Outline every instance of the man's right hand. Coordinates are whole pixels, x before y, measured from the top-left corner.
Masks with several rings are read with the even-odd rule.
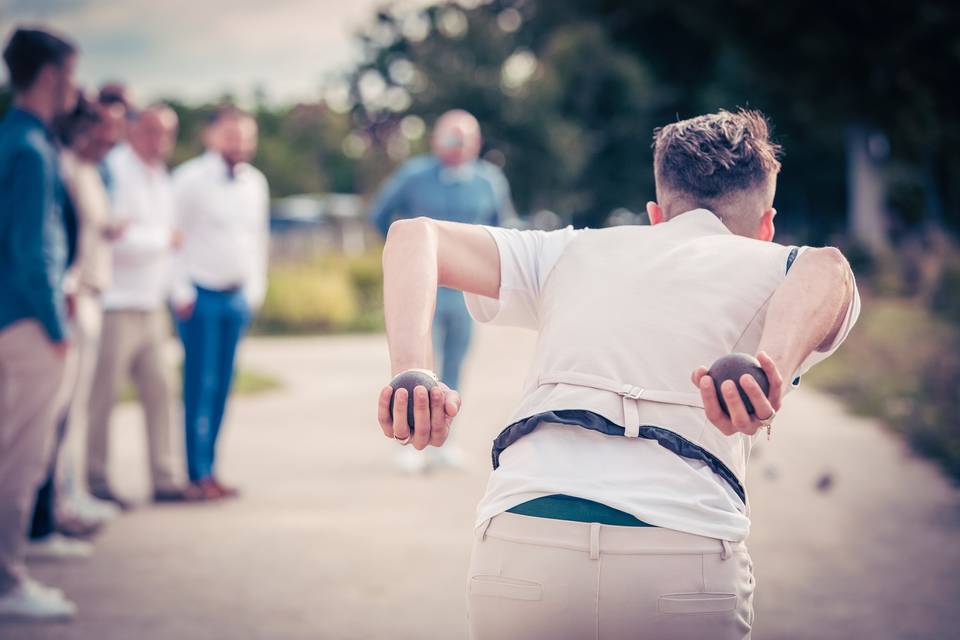
[[[408,395],[405,389],[398,389],[394,398],[392,416],[390,409],[390,401],[394,391],[389,384],[380,391],[378,402],[378,420],[384,435],[389,438],[412,444],[419,451],[430,445],[438,447],[443,445],[449,435],[451,423],[460,410],[461,401],[460,394],[441,383],[430,392],[424,386],[417,386],[414,390],[414,427],[412,437],[410,426],[407,421]]]

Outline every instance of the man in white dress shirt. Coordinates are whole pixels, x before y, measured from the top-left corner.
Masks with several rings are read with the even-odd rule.
[[[745,542],[750,524],[744,477],[754,435],[769,429],[783,396],[805,371],[837,350],[856,320],[860,302],[849,266],[837,249],[788,247],[772,242],[778,147],[770,142],[767,122],[759,112],[722,112],[670,124],[655,133],[654,160],[657,202],[647,203],[651,225],[592,230],[518,231],[418,218],[393,224],[383,253],[385,314],[393,373],[431,366],[430,323],[438,285],[466,290],[468,307],[477,321],[529,328],[539,333],[536,352],[519,407],[492,446],[494,470],[480,505],[468,583],[469,625],[473,639],[544,638],[749,638],[753,622],[754,573]],[[429,392],[418,386],[411,399],[400,389],[390,413],[391,387],[384,387],[379,398],[379,420],[385,435],[420,449],[443,445],[461,402],[456,393],[441,385]],[[756,410],[749,415],[732,381],[720,388],[730,414],[723,412],[705,365],[738,350],[756,354],[771,383],[768,396],[748,374],[739,381]],[[415,430],[406,423],[408,401],[414,401]]]
[[[170,395],[163,355],[163,348],[169,325],[166,310],[170,284],[170,258],[177,242],[174,224],[173,192],[166,164],[174,146],[178,125],[177,115],[170,107],[159,103],[132,115],[128,130],[128,143],[118,147],[106,158],[111,180],[110,196],[113,220],[124,228],[123,234],[112,246],[112,282],[103,296],[104,315],[102,337],[90,401],[87,472],[91,494],[124,507],[126,503],[114,493],[108,479],[109,423],[112,409],[122,385],[129,377],[136,387],[145,417],[153,492],[155,501],[179,500],[183,498],[175,468],[171,445]]]
[[[257,146],[257,125],[252,116],[233,107],[217,110],[203,136],[208,152],[181,165],[174,173],[177,215],[182,245],[175,262],[173,301],[185,354],[183,388],[186,453],[191,495],[194,499],[209,500],[233,496],[237,491],[224,485],[215,475],[215,451],[233,376],[236,349],[256,310],[263,302],[266,286],[269,210],[268,186],[264,175],[249,163]]]

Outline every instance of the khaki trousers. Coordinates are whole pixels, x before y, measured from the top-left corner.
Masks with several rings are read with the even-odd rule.
[[[754,585],[751,560],[743,542],[735,544],[656,527],[624,527],[546,519],[505,513],[495,517],[477,531],[468,578],[468,614],[471,637],[475,640],[546,639],[555,640],[620,639],[683,640],[697,638],[716,640],[749,638],[753,619],[752,600]]]
[[[36,493],[46,474],[55,426],[56,398],[63,377],[64,359],[57,355],[40,324],[33,320],[21,320],[0,331],[0,594],[13,588],[26,574],[22,556],[29,521],[35,501]]]
[[[155,491],[171,490],[177,486],[171,447],[171,427],[170,396],[162,350],[167,336],[168,325],[164,311],[108,310],[104,313],[100,348],[91,392],[87,444],[87,474],[89,487],[100,490],[108,488],[109,421],[118,393],[129,376],[135,385],[146,422],[151,477]]]
[[[63,385],[61,411],[65,415],[67,429],[58,454],[56,473],[56,500],[73,499],[86,495],[86,464],[89,403],[99,349],[103,313],[99,295],[88,290],[76,293],[74,300],[74,316],[71,323],[71,353],[68,361]]]

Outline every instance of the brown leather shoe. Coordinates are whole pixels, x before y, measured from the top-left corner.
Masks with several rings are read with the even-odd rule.
[[[187,488],[182,489],[178,488],[169,488],[165,489],[155,490],[153,496],[153,501],[157,503],[169,503],[190,501],[192,499],[188,494]]]
[[[240,492],[237,488],[224,485],[216,478],[212,476],[211,481],[220,493],[222,498],[234,498],[238,496]]]
[[[183,491],[184,501],[199,502],[218,500],[224,497],[218,487],[214,484],[211,478],[206,478],[190,484]]]

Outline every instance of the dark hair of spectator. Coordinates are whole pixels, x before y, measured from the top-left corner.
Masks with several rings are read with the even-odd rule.
[[[117,104],[121,105],[127,110],[133,109],[130,100],[126,86],[121,83],[112,82],[104,84],[100,87],[98,95],[98,103],[105,105],[112,105]]]
[[[22,92],[30,89],[42,69],[49,64],[60,66],[77,51],[76,46],[61,37],[43,30],[19,28],[13,34],[3,52],[3,57],[9,72],[10,84],[15,92]]]
[[[78,136],[86,130],[102,121],[102,115],[94,103],[87,99],[84,95],[79,94],[76,106],[73,111],[57,118],[54,123],[53,128],[62,145],[66,147],[71,146]]]
[[[251,114],[232,104],[225,104],[219,106],[212,111],[208,117],[207,126],[211,126],[227,118],[254,118]]]

